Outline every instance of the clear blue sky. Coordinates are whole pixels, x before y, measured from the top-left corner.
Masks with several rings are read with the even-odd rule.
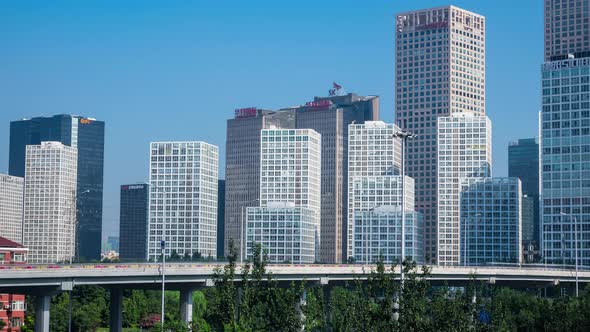
[[[9,121],[25,117],[44,116],[63,113],[85,115],[106,121],[104,212],[104,235],[118,232],[119,185],[147,180],[148,167],[148,142],[158,140],[202,140],[218,145],[221,151],[220,169],[223,176],[225,133],[225,120],[232,116],[234,108],[251,106],[275,108],[303,103],[316,95],[326,95],[333,81],[340,83],[347,91],[381,96],[381,119],[392,122],[394,110],[394,17],[397,12],[452,4],[487,16],[487,113],[493,121],[494,142],[494,174],[500,177],[507,174],[507,145],[510,140],[536,136],[539,104],[540,68],[543,57],[543,8],[541,0],[464,0],[451,2],[435,0],[343,1],[322,0],[278,1],[63,1],[1,1],[0,9],[0,172],[7,172]]]

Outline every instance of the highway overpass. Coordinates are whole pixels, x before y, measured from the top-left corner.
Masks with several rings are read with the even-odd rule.
[[[111,331],[121,331],[121,322],[122,290],[127,289],[159,289],[162,280],[160,264],[128,264],[113,264],[67,265],[25,265],[0,268],[0,292],[18,293],[36,296],[36,331],[48,331],[50,297],[62,291],[70,291],[77,285],[96,285],[109,288],[111,292]],[[576,274],[575,270],[537,267],[449,267],[431,266],[430,280],[433,285],[444,285],[459,286],[464,285],[472,278],[489,283],[517,288],[542,288],[554,285],[572,287],[576,281]],[[287,285],[294,281],[305,281],[310,285],[320,285],[326,289],[356,279],[365,280],[375,265],[326,265],[322,264],[296,265],[280,264],[269,265],[267,269],[280,284]],[[181,294],[181,315],[185,321],[191,321],[192,311],[192,292],[201,287],[209,287],[214,285],[214,270],[223,264],[207,263],[166,263],[166,290],[179,290]],[[590,282],[590,271],[585,270],[578,273],[579,283],[583,285]],[[235,283],[241,282],[238,268]]]

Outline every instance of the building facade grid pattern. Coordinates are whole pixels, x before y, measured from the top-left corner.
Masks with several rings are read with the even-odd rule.
[[[353,214],[355,205],[354,198],[353,182],[356,178],[373,176],[388,175],[395,175],[400,174],[401,168],[401,142],[398,138],[394,138],[393,135],[401,130],[395,124],[387,124],[381,121],[368,121],[363,124],[349,124],[348,153],[348,199],[348,235],[348,257],[353,257],[354,225],[354,219]]]
[[[76,148],[70,147],[57,142],[42,142],[41,145],[30,145],[26,146],[25,171],[24,204],[23,245],[29,249],[28,262],[36,264],[47,264],[70,261],[74,256],[75,251],[76,225],[77,152]]]
[[[438,122],[438,254],[438,265],[458,265],[460,261],[460,202],[461,182],[466,178],[490,177],[492,160],[491,139],[491,121],[485,116],[478,116],[471,113],[458,113],[448,117],[439,117]]]
[[[22,243],[23,227],[23,202],[24,178],[2,174],[0,174],[0,233],[2,237],[18,243]]]
[[[160,245],[161,239],[166,241],[165,255],[169,256],[175,251],[179,256],[200,254],[205,257],[216,257],[217,215],[218,157],[218,147],[204,142],[152,142],[150,146],[150,186],[147,260],[156,261],[160,259],[162,252]]]
[[[471,112],[481,115],[485,115],[485,17],[453,6],[447,6],[397,14],[396,22],[395,67],[395,122],[404,130],[417,134],[416,138],[408,142],[406,153],[406,174],[416,179],[416,195],[417,211],[424,213],[425,227],[425,254],[429,261],[436,262],[437,246],[437,124],[437,117],[462,112]]]
[[[461,246],[462,250],[461,263],[467,265],[485,265],[491,263],[522,263],[522,200],[521,181],[517,178],[485,178],[481,179],[463,179],[460,202],[461,214]]]

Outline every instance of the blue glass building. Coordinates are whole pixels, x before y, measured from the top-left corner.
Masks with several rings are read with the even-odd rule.
[[[147,237],[148,215],[149,186],[146,182],[138,184],[122,185],[120,189],[120,217],[119,256],[122,261],[145,261],[147,256]]]
[[[102,223],[103,192],[104,150],[104,136],[105,122],[90,118],[68,115],[57,115],[50,117],[38,117],[10,122],[9,173],[11,175],[23,177],[25,172],[25,153],[27,145],[38,145],[43,141],[57,141],[63,144],[78,148],[77,202],[78,240],[76,246],[76,255],[81,261],[100,260]]]

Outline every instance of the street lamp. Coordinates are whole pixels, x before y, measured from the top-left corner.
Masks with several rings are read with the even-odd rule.
[[[241,234],[240,241],[240,264],[243,264],[244,252],[244,241],[245,243],[244,234],[244,213],[246,205],[260,201],[260,199],[257,199],[249,201],[243,203],[242,207],[241,216],[240,230]]]
[[[401,253],[400,278],[400,282],[403,289],[404,277],[403,264],[405,257],[405,149],[406,141],[412,139],[416,137],[416,135],[407,131],[397,131],[390,137],[401,139],[402,146],[401,147],[401,199]]]
[[[574,230],[575,241],[575,267],[576,287],[576,296],[577,298],[579,294],[579,290],[578,269],[578,242],[577,229],[578,231],[577,223],[577,219],[575,216],[562,212],[561,211],[560,215],[565,216],[567,216],[573,219],[573,223],[570,227],[570,230],[574,225],[576,229]],[[562,232],[563,234],[563,229]]]

